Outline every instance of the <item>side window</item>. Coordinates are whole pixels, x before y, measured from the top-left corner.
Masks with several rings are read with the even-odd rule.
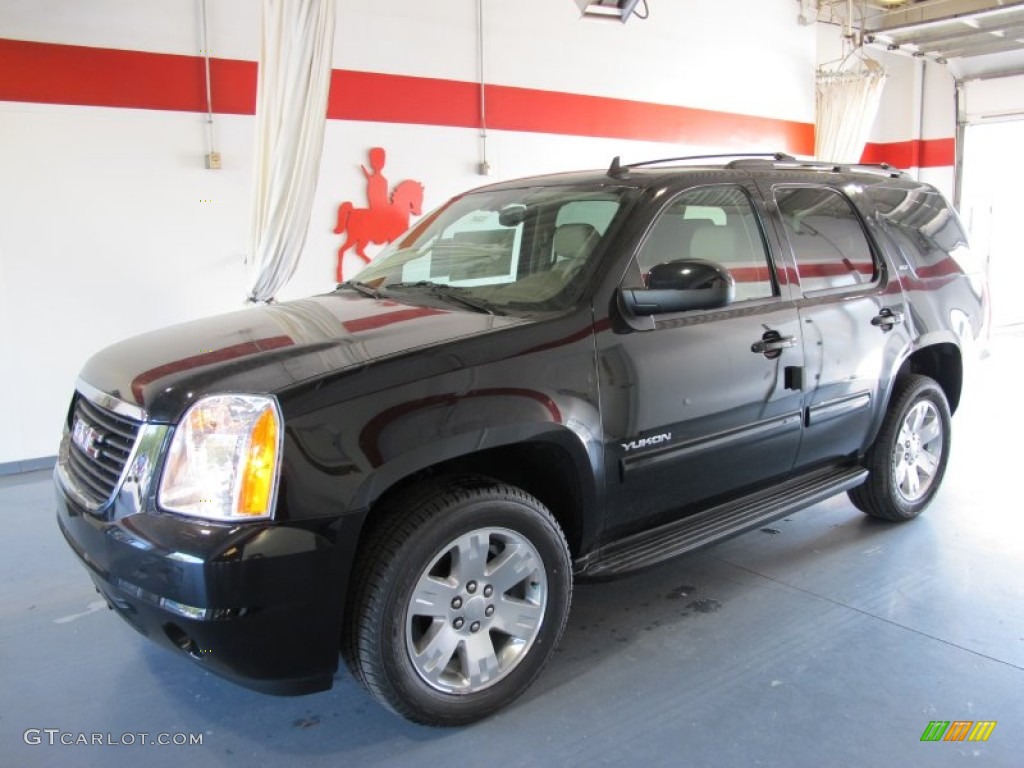
[[[870,283],[876,278],[876,270],[870,247],[860,221],[848,200],[835,190],[821,187],[783,187],[775,189],[775,200],[796,260],[802,291],[806,294],[824,290],[856,286]]]
[[[981,265],[972,261],[966,235],[958,218],[945,200],[936,192],[924,189],[878,188],[871,187],[867,192],[883,220],[891,226],[889,232],[918,275],[925,275],[947,271],[947,262],[952,258],[970,271],[981,271]]]
[[[702,259],[722,265],[731,273],[736,282],[736,301],[767,298],[776,295],[769,259],[756,215],[745,192],[738,186],[716,186],[690,190],[679,195],[657,220],[638,254],[639,267],[645,277],[653,265],[683,259]]]

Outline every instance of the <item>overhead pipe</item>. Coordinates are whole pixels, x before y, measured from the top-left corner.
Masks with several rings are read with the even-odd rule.
[[[485,50],[484,39],[484,19],[483,0],[477,0],[477,31],[479,74],[479,95],[480,129],[481,161],[478,166],[479,175],[486,176],[490,174],[490,165],[488,161],[487,142],[488,136],[486,116]]]
[[[922,157],[924,141],[924,119],[926,103],[926,80],[927,64],[923,58],[919,58],[919,85],[920,91],[918,103],[918,111],[916,125],[916,132],[917,180],[921,182],[922,172],[921,165],[923,161]]]
[[[207,129],[207,153],[205,157],[206,169],[219,169],[221,165],[220,153],[216,151],[214,139],[214,125],[212,105],[212,99],[210,53],[208,42],[208,29],[206,0],[200,0],[200,28],[202,52],[204,60],[205,88],[207,115],[206,123]]]
[[[963,180],[964,152],[967,122],[966,89],[964,80],[958,78],[955,82],[954,99],[956,118],[956,125],[954,149],[954,169],[953,206],[959,212],[961,211]]]

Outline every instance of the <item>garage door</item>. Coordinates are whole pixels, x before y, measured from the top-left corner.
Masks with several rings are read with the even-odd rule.
[[[1024,75],[964,82],[961,92],[961,119],[967,123],[964,136],[961,214],[971,234],[972,249],[988,264],[992,302],[992,322],[995,327],[1024,323],[1024,303],[1019,300],[1019,288],[1024,282],[1024,260],[1020,257],[1024,242],[1024,227],[1020,214],[1024,207],[1024,190],[1019,173],[1011,169],[1019,165],[1020,149],[1024,144]]]

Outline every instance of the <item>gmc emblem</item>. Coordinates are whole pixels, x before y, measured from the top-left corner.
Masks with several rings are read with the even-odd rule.
[[[72,442],[87,455],[95,459],[99,457],[104,435],[99,431],[76,416],[74,420],[72,430]]]

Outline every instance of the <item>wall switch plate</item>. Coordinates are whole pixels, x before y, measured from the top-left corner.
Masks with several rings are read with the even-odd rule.
[[[221,154],[218,152],[211,152],[205,156],[205,168],[213,170],[217,170],[221,169]]]

